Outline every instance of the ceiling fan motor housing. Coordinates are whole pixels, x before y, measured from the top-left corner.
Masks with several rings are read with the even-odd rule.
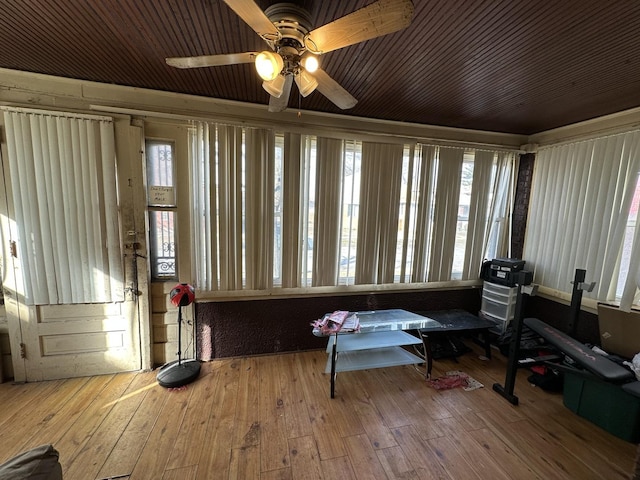
[[[311,16],[306,10],[292,3],[278,3],[269,7],[265,10],[265,14],[274,24],[281,35],[279,39],[271,41],[274,50],[282,56],[284,63],[283,74],[292,74],[297,75],[300,70],[300,59],[307,50],[305,46],[305,38],[311,29]]]

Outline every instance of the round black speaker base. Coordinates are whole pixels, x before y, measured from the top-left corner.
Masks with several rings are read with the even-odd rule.
[[[174,388],[182,386],[192,382],[199,376],[201,367],[200,362],[196,360],[184,360],[180,362],[176,360],[161,367],[157,374],[157,382],[162,386],[168,388]]]

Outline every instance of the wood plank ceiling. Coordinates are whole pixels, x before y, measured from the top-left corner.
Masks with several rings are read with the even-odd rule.
[[[411,26],[399,32],[322,55],[321,67],[360,101],[354,108],[342,112],[318,92],[301,99],[294,85],[289,107],[365,117],[502,132],[529,134],[640,106],[640,2],[633,0],[604,1],[600,0],[414,0],[415,12]],[[263,50],[266,44],[221,0],[3,0],[0,4],[0,67],[101,82],[206,96],[267,105],[270,97],[263,89],[251,64],[183,70],[166,66],[164,57],[201,55]],[[371,0],[324,1],[300,0],[296,3],[309,11],[314,26],[320,26],[368,4]],[[262,9],[278,2],[257,0]]]

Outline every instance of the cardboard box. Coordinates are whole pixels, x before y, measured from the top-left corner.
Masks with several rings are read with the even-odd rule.
[[[615,354],[625,358],[632,359],[638,353],[640,353],[640,311],[636,310],[629,312],[625,312],[614,306],[603,304],[598,304],[598,317],[601,346],[606,352]]]

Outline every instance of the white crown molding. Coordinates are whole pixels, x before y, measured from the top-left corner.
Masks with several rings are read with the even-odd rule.
[[[640,107],[639,107],[596,118],[581,122],[538,133],[530,136],[527,143],[541,147],[583,140],[589,138],[605,136],[632,130],[640,129]]]
[[[0,104],[21,107],[40,108],[89,113],[99,112],[128,115],[152,119],[170,119],[181,122],[196,119],[285,129],[294,132],[314,132],[329,136],[348,136],[362,139],[386,137],[390,140],[461,144],[502,148],[534,153],[540,147],[622,132],[640,128],[640,107],[530,135],[531,136],[372,119],[343,115],[289,109],[278,113],[268,112],[265,104],[252,104],[213,98],[86,81],[0,68]]]
[[[522,135],[370,119],[345,115],[331,114],[290,109],[277,113],[268,112],[266,105],[237,102],[219,99],[78,80],[0,68],[0,103],[15,106],[45,108],[90,112],[100,111],[153,118],[196,119],[282,128],[291,131],[311,131],[334,136],[379,137],[402,139],[406,141],[459,143],[516,150],[523,144],[527,143],[527,137]]]

